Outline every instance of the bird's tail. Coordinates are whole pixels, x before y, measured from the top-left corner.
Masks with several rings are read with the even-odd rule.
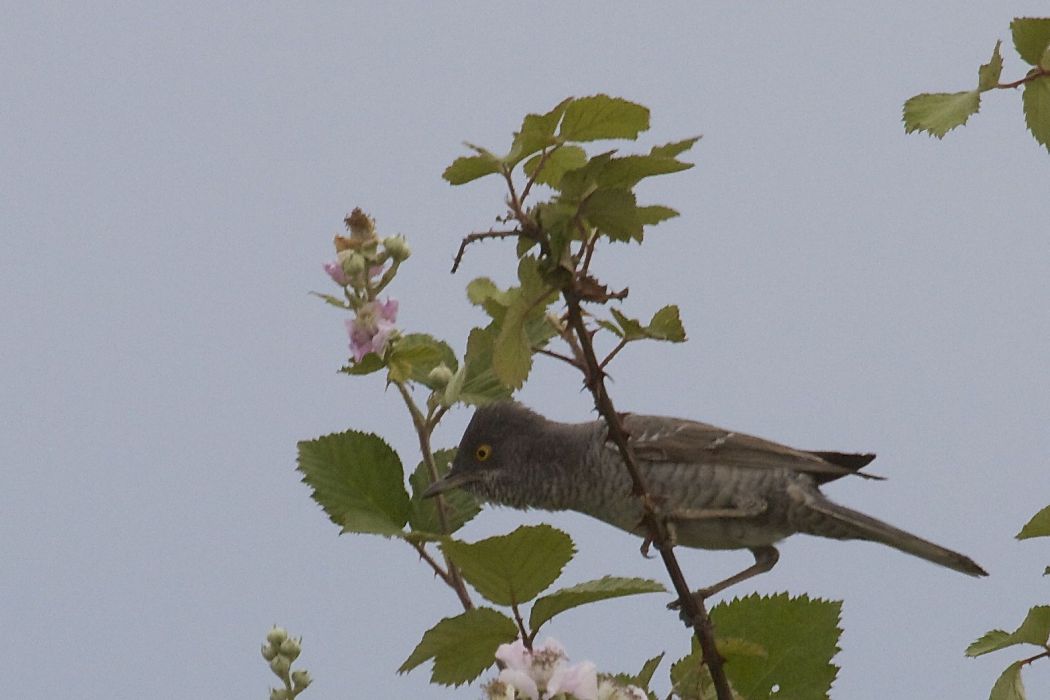
[[[874,518],[819,497],[806,502],[809,517],[803,517],[799,529],[803,532],[838,539],[860,539],[878,542],[951,569],[973,576],[986,576],[988,572],[967,556],[940,546]]]

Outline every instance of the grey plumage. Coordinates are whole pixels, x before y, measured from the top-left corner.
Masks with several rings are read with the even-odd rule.
[[[702,591],[705,596],[773,567],[779,555],[773,544],[797,532],[837,539],[859,539],[879,542],[968,575],[983,576],[987,573],[971,559],[861,513],[832,503],[819,491],[819,484],[859,472],[875,455],[806,451],[698,422],[672,418],[626,414],[624,424],[644,478],[678,545],[708,549],[751,549],[757,564]],[[641,506],[616,447],[608,441],[604,421],[570,424],[551,421],[515,402],[501,402],[478,409],[464,434],[449,474],[428,490],[427,496],[460,486],[486,501],[518,508],[579,511],[629,532],[644,535]]]

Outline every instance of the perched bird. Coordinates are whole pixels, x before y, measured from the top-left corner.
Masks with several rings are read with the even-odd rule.
[[[832,503],[820,492],[819,485],[855,473],[873,460],[875,455],[799,450],[756,437],[689,420],[666,417],[626,414],[623,423],[642,475],[676,544],[705,549],[749,549],[755,557],[755,565],[698,592],[703,598],[774,567],[780,555],[773,544],[798,532],[836,539],[857,539],[878,542],[971,576],[986,576],[985,570],[969,558],[856,511]],[[616,446],[608,440],[605,421],[569,424],[551,421],[516,402],[504,401],[479,408],[467,427],[449,472],[425,491],[425,497],[461,487],[488,502],[524,509],[569,510],[583,513],[629,532],[645,536],[641,505]]]

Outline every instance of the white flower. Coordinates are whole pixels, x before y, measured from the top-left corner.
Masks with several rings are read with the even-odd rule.
[[[547,690],[551,696],[561,693],[569,693],[579,700],[597,700],[597,681],[596,666],[591,662],[587,661],[571,665],[563,663],[556,667],[547,685]]]
[[[607,678],[603,678],[598,685],[596,700],[649,700],[643,690],[633,685],[625,686],[621,685],[613,679]]]

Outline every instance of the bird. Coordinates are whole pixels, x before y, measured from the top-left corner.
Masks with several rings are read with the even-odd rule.
[[[800,533],[842,540],[864,540],[877,542],[973,577],[987,576],[987,571],[968,557],[827,499],[819,486],[845,476],[880,477],[859,473],[876,455],[797,449],[758,437],[687,419],[626,413],[620,416],[642,477],[675,545],[711,550],[749,549],[756,563],[738,573],[695,592],[704,599],[775,567],[780,555],[775,545],[789,536]],[[625,531],[647,538],[642,505],[617,447],[609,439],[605,420],[574,423],[552,421],[514,400],[502,400],[477,408],[465,431],[448,472],[424,491],[426,498],[460,487],[484,502],[521,509],[580,512]]]

